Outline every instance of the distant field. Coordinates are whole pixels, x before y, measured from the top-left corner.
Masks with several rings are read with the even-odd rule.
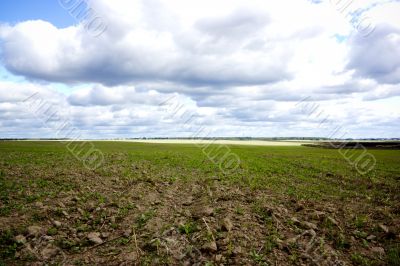
[[[269,145],[236,145],[236,141],[225,142],[240,159],[240,168],[226,175],[195,144],[145,143],[118,141],[97,141],[93,144],[103,152],[105,160],[101,168],[91,171],[69,153],[63,143],[52,141],[1,141],[0,146],[0,265],[42,264],[105,265],[135,264],[142,265],[172,265],[202,263],[199,265],[330,265],[334,262],[338,265],[400,265],[400,150],[370,150],[377,160],[374,170],[362,176],[339,154],[338,150],[299,146],[301,142],[268,142]]]
[[[272,141],[250,140],[196,140],[174,139],[159,140],[151,139],[148,140],[127,140],[129,141],[141,143],[149,143],[184,144],[197,144],[210,143],[214,144],[237,145],[241,145],[262,146],[300,146],[303,144],[311,143],[307,141]]]

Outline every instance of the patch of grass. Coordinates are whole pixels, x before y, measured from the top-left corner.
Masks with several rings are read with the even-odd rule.
[[[135,206],[133,204],[129,203],[127,203],[127,204],[120,207],[119,206],[118,215],[120,217],[126,217],[128,214],[130,210],[134,209]]]
[[[357,216],[356,216],[354,220],[354,224],[356,228],[360,229],[364,228],[364,227],[366,224],[368,217],[364,215],[359,215]]]
[[[363,231],[355,230],[353,233],[355,237],[360,238],[358,239],[363,239],[367,237],[368,235],[367,233]]]
[[[273,235],[269,235],[271,236],[267,236],[264,246],[265,252],[268,253],[272,252],[273,249],[277,247],[276,237]]]
[[[45,214],[37,211],[34,211],[32,214],[31,220],[34,222],[38,222],[46,220],[46,218],[47,218]]]
[[[116,241],[118,245],[128,245],[130,241],[130,238],[124,237],[121,238]]]
[[[192,222],[188,222],[181,225],[179,225],[178,230],[181,234],[184,234],[189,235],[197,231],[198,231],[198,227],[197,227],[196,223]]]
[[[356,265],[367,266],[371,265],[371,264],[370,260],[362,255],[363,254],[357,253],[355,253],[351,255],[351,261]]]
[[[77,246],[79,246],[79,244],[67,239],[61,239],[56,241],[57,246],[58,246],[63,249],[74,251],[78,250]]]
[[[244,209],[241,207],[236,207],[235,209],[235,213],[239,215],[243,215],[244,213]]]
[[[252,207],[253,211],[260,216],[260,217],[264,222],[269,224],[270,223],[272,222],[272,209],[269,208],[265,206],[260,202],[255,202]]]
[[[334,240],[335,247],[339,249],[349,249],[351,245],[350,244],[350,243],[343,233],[336,233],[333,240]]]
[[[11,207],[13,206],[8,205],[7,206],[1,207],[0,208],[0,216],[7,216],[11,214],[13,208]]]
[[[52,227],[48,229],[47,233],[49,236],[53,236],[57,234],[58,233],[58,229],[54,227]]]
[[[144,213],[143,213],[137,218],[136,222],[137,226],[139,229],[145,226],[148,221],[153,217],[155,213],[154,210],[149,210]]]
[[[88,225],[84,223],[78,222],[75,226],[75,227],[78,233],[79,232],[87,232],[91,230],[91,227]]]
[[[14,240],[14,232],[11,230],[6,230],[1,232],[0,233],[0,258],[3,259],[14,258],[18,245]]]
[[[387,259],[388,265],[393,265],[400,266],[400,244],[398,244],[395,246],[390,248],[387,253]]]
[[[258,265],[263,265],[267,266],[268,264],[264,254],[262,254],[254,250],[253,250],[250,252],[250,256],[253,261]]]

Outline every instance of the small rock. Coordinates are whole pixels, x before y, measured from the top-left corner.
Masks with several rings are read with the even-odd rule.
[[[65,217],[69,217],[69,214],[64,210],[63,209],[62,213]]]
[[[218,249],[216,244],[213,240],[212,242],[209,242],[205,244],[202,246],[202,250],[210,252],[216,252]]]
[[[124,256],[125,260],[130,261],[128,262],[133,262],[137,261],[137,252],[131,252],[129,253]]]
[[[47,241],[54,241],[54,238],[52,236],[48,236],[47,235],[43,236],[43,239]]]
[[[226,246],[229,245],[229,244],[231,241],[229,237],[225,237],[227,238],[223,238],[221,241],[222,246]]]
[[[203,214],[207,216],[211,216],[213,214],[214,210],[213,208],[209,207],[205,207],[203,210]]]
[[[102,232],[101,235],[102,238],[108,238],[110,235],[110,233],[106,232]]]
[[[36,236],[34,237],[41,235],[43,231],[43,229],[39,226],[29,226],[28,229],[28,235],[31,236]]]
[[[276,208],[281,215],[284,215],[289,213],[289,211],[282,205],[281,205],[277,207]],[[271,208],[270,213],[271,216],[273,212],[273,211]]]
[[[282,239],[276,238],[275,240],[279,249],[283,249],[285,244],[284,241],[280,240]]]
[[[385,250],[381,247],[372,247],[371,250],[372,252],[381,255],[379,256],[384,256],[385,254]]]
[[[221,254],[217,254],[215,257],[215,261],[218,262],[220,262],[222,259],[222,255]]]
[[[214,213],[214,209],[208,206],[201,206],[199,207],[194,209],[192,213],[195,218],[198,218],[210,216]]]
[[[17,242],[19,244],[25,244],[26,242],[26,238],[22,235],[18,235],[14,238],[15,242]]]
[[[225,218],[223,219],[222,228],[229,232],[233,229],[233,225],[232,221],[228,218]]]
[[[299,225],[300,223],[300,222],[296,217],[292,217],[290,220],[296,225]]]
[[[242,248],[239,246],[238,246],[234,248],[233,253],[235,255],[240,255],[242,252]]]
[[[46,259],[46,260],[51,258],[57,255],[59,250],[52,245],[48,245],[45,249],[42,250],[41,254],[44,259]]]
[[[186,206],[191,205],[193,202],[193,198],[194,197],[190,196],[185,200],[187,201],[183,202],[183,205]]]
[[[184,209],[183,214],[184,216],[189,217],[191,216],[191,214],[190,210],[186,209]]]
[[[317,211],[314,211],[311,215],[312,218],[316,220],[320,220],[325,216],[325,212],[319,211],[315,210]]]
[[[72,199],[72,201],[76,202],[80,201],[80,198],[76,196],[75,195]]]
[[[117,222],[116,221],[116,217],[115,216],[111,216],[110,218],[110,222],[113,223]]]
[[[369,235],[366,239],[370,241],[373,240],[377,239],[376,238],[376,236],[374,235]]]
[[[89,233],[87,237],[89,240],[95,244],[102,244],[103,242],[103,241],[100,237],[100,233],[94,232],[90,233]]]
[[[34,204],[36,208],[38,208],[42,209],[44,206],[42,202],[35,202],[35,204]]]
[[[293,237],[286,240],[286,244],[288,245],[296,243],[298,239],[297,235],[296,237]]]
[[[338,226],[338,222],[333,218],[329,216],[326,218],[333,224],[337,226]]]
[[[132,230],[130,229],[128,229],[124,231],[123,235],[126,237],[130,237],[132,233]]]
[[[152,205],[157,205],[161,204],[161,201],[157,199],[151,202]]]
[[[317,230],[318,228],[316,225],[310,222],[305,221],[301,224],[303,224],[303,226],[309,229]]]
[[[379,226],[385,233],[389,233],[389,228],[385,225],[383,224],[379,224]]]
[[[86,207],[86,209],[88,212],[92,212],[95,211],[96,207],[94,203],[90,202]]]
[[[54,220],[56,221],[53,221],[54,226],[58,228],[61,227],[62,223],[61,225],[61,222]]]

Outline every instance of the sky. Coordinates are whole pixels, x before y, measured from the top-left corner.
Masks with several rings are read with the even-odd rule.
[[[345,138],[400,138],[400,1],[380,0],[284,0],[280,1],[210,0],[43,0],[39,1],[5,0],[0,2],[0,138],[52,138],[67,137],[58,128],[65,124],[81,138],[194,137],[320,137]]]

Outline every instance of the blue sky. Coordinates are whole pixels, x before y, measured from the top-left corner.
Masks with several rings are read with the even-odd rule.
[[[74,18],[70,16],[68,12],[63,9],[58,0],[38,0],[34,1],[22,0],[4,0],[0,2],[0,22],[14,24],[28,20],[36,20],[38,19],[48,21],[57,27],[61,28],[70,26],[76,24],[77,22]]]
[[[400,1],[377,0],[355,1],[345,6],[338,1],[281,0],[274,1],[173,0],[96,0],[90,0],[78,9],[65,9],[56,0],[32,1],[0,1],[0,137],[57,137],[51,121],[43,124],[35,111],[23,104],[25,99],[36,93],[65,121],[83,133],[86,138],[148,137],[192,137],[194,128],[203,127],[207,129],[204,137],[219,136],[287,137],[292,136],[325,137],[332,129],[332,125],[341,125],[343,132],[334,137],[344,136],[356,138],[379,137],[384,138],[399,137],[400,107]],[[319,117],[303,112],[300,104],[305,98],[317,105],[328,120],[321,126]],[[165,109],[162,103],[171,98],[174,106],[180,106],[179,110]],[[196,118],[189,127],[181,117],[188,114]],[[72,6],[81,4],[83,0],[69,0]]]

